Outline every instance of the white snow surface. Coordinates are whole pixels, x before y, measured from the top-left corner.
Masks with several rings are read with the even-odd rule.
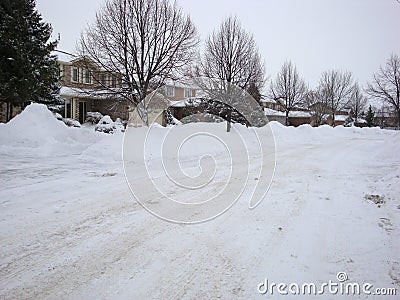
[[[233,207],[214,220],[196,225],[180,225],[158,219],[136,203],[126,183],[121,156],[123,134],[111,135],[95,132],[93,127],[71,128],[59,121],[42,105],[32,104],[7,124],[0,124],[0,250],[0,299],[244,299],[271,298],[257,293],[257,285],[266,278],[271,282],[297,283],[312,282],[319,284],[336,279],[336,272],[346,272],[351,282],[368,282],[379,288],[397,288],[398,296],[386,296],[381,299],[398,299],[400,290],[400,132],[375,128],[313,127],[308,125],[285,127],[276,122],[270,122],[276,140],[276,173],[267,196],[255,210],[249,210],[246,190]],[[196,150],[193,160],[202,152],[216,154],[220,148],[204,145],[191,148]],[[201,124],[178,125],[176,129],[184,132],[185,126],[213,126],[213,130],[224,131],[226,124]],[[367,199],[369,195],[376,195],[385,202],[378,205]],[[361,295],[341,299],[375,299]],[[317,298],[332,299],[336,297],[327,294]],[[136,128],[137,134],[142,134],[147,128]],[[155,128],[161,135],[169,129]]]

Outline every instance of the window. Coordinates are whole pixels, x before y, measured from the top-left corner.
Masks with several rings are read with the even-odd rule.
[[[78,68],[73,68],[72,71],[72,81],[74,82],[78,82],[79,80],[79,75]]]
[[[184,98],[188,98],[192,97],[192,90],[188,88],[185,88],[184,91]]]
[[[116,87],[116,78],[113,74],[111,77],[111,87]]]
[[[172,86],[166,86],[166,93],[167,97],[174,97],[174,87]]]
[[[86,84],[90,84],[91,82],[91,80],[90,75],[91,75],[89,70],[87,68],[84,73],[85,83]]]
[[[62,80],[64,75],[64,65],[60,64],[59,67],[59,72],[58,74],[60,79]]]
[[[101,74],[100,77],[100,84],[103,86],[107,85],[106,84],[106,75],[105,74]]]
[[[65,102],[65,118],[71,118],[72,114],[72,110],[71,99],[66,99]]]

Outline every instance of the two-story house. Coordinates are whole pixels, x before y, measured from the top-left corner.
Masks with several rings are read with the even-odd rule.
[[[58,61],[60,69],[60,96],[65,102],[64,117],[77,120],[82,124],[85,120],[88,111],[100,112],[104,115],[109,115],[114,119],[119,118],[127,120],[129,101],[120,96],[116,93],[121,86],[121,80],[117,75],[103,70],[89,59],[84,57],[80,57],[69,61]]]
[[[115,74],[104,71],[88,58],[80,57],[69,61],[63,60],[59,60],[60,72],[60,96],[65,102],[65,106],[64,117],[77,120],[82,124],[85,120],[87,112],[99,112],[105,115],[110,115],[112,119],[120,118],[123,120],[129,120],[129,111],[132,111],[132,103],[122,97],[118,97],[118,89],[121,89],[122,85],[120,78]],[[168,100],[172,103],[196,96],[196,89],[189,84],[184,82],[167,81],[161,89]]]

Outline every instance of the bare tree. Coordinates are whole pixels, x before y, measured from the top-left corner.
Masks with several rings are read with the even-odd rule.
[[[358,118],[359,118],[362,112],[366,109],[367,105],[367,98],[363,95],[357,82],[353,86],[351,95],[350,96],[349,106],[351,109],[356,122]]]
[[[325,115],[329,113],[328,108],[327,99],[323,94],[321,90],[317,89],[315,90],[309,90],[307,93],[305,98],[307,106],[310,111],[312,118],[311,122],[312,126],[319,126],[323,123]]]
[[[237,86],[242,89],[248,91],[257,96],[254,91],[260,91],[265,83],[264,72],[264,67],[253,36],[242,28],[239,20],[235,17],[230,17],[223,21],[218,30],[213,32],[207,39],[203,56],[200,63],[200,75],[213,79],[220,80],[222,89],[228,96],[232,93],[233,86]],[[227,129],[229,132],[231,117],[228,113],[227,122]],[[231,96],[231,98],[241,99],[239,97]]]
[[[239,20],[235,17],[230,17],[223,21],[218,31],[214,31],[208,38],[206,42],[204,54],[201,63],[201,74],[209,78],[218,79],[236,85],[245,90],[249,89],[252,84],[260,91],[264,84],[264,67],[253,36],[242,28]]]
[[[349,99],[352,92],[352,75],[350,72],[346,71],[330,70],[323,73],[320,79],[319,86],[320,93],[326,98],[327,103],[329,107],[332,118],[332,126],[335,126],[335,116],[336,112],[344,107],[348,103]]]
[[[397,126],[400,127],[400,59],[398,55],[392,54],[386,63],[386,65],[384,68],[381,66],[378,72],[374,74],[372,82],[368,84],[366,91],[369,96],[379,99],[391,106],[396,114],[397,120]]]
[[[176,4],[172,4],[167,0],[109,0],[97,14],[94,24],[88,27],[81,37],[79,48],[82,55],[89,58],[106,71],[116,75],[121,83],[121,88],[111,90],[120,96],[127,99],[136,106],[143,101],[150,90],[158,87],[168,78],[175,78],[177,72],[190,64],[194,56],[194,50],[198,43],[198,38],[195,27],[189,16],[184,15],[181,10]],[[94,78],[96,82],[106,87],[100,78]],[[141,118],[147,123],[145,117]]]
[[[294,108],[302,106],[305,104],[305,99],[307,92],[307,87],[304,80],[300,77],[295,66],[290,62],[285,62],[277,76],[276,81],[271,83],[270,90],[271,97],[275,100],[281,100],[284,109],[286,114],[286,118],[285,125],[288,126],[289,124],[289,114]]]

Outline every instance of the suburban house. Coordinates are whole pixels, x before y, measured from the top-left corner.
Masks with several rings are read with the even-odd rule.
[[[282,124],[286,124],[286,115],[284,106],[281,99],[271,99],[263,95],[261,99],[261,103],[264,108],[265,114],[269,121],[276,121]],[[300,107],[296,107],[289,112],[289,125],[294,126],[299,126],[305,124],[312,124],[312,115],[310,110]]]
[[[309,109],[301,107],[297,107],[292,109],[289,114],[289,126],[299,126],[305,124],[310,124],[314,126],[318,124],[317,120],[319,114],[322,119],[322,124],[333,125],[332,118],[330,114],[330,109],[324,104],[318,102],[310,106]],[[264,108],[264,111],[269,121],[277,121],[285,125],[286,116],[284,106],[280,99],[276,100],[267,98],[266,96],[262,96],[261,102]],[[335,118],[334,125],[336,126],[345,125],[353,121],[352,115],[350,109],[344,109],[335,111]],[[361,122],[355,122],[355,125],[361,127],[365,125]]]
[[[118,75],[103,70],[87,57],[79,57],[71,60],[59,60],[60,70],[60,96],[65,102],[64,117],[73,119],[83,123],[86,118],[87,112],[99,112],[104,115],[109,115],[114,121],[117,117],[123,120],[130,120],[131,125],[136,126],[141,126],[142,122],[137,117],[133,117],[134,107],[128,100],[118,96],[118,92],[122,87],[122,83]],[[175,81],[169,80],[157,91],[162,93],[168,101],[167,106],[184,99],[196,96],[196,90],[188,83],[184,81]],[[157,120],[161,125],[165,125],[165,118],[163,117]]]
[[[187,100],[198,96],[198,90],[190,79],[175,80],[177,81],[170,80],[166,80],[161,87],[149,93],[150,103],[146,105],[148,113],[148,118],[150,122],[154,121],[163,126],[167,126],[167,114],[173,112],[170,116],[174,115],[174,107],[179,106],[177,107],[183,108],[182,104]],[[129,126],[137,127],[138,126],[142,126],[143,123],[138,113],[132,105],[129,110]]]
[[[198,90],[190,79],[182,79],[176,81],[168,80],[165,82],[164,89],[166,97],[171,101],[171,105],[177,101],[181,101],[185,99],[192,98],[197,96]]]
[[[397,117],[395,113],[395,112],[385,105],[383,105],[380,109],[376,109],[374,117],[375,124],[381,127],[382,128],[396,128],[397,126]]]
[[[58,60],[60,71],[60,86],[59,97],[65,101],[64,117],[74,119],[84,124],[86,118],[87,112],[99,112],[105,115],[110,115],[112,119],[120,118],[126,120],[128,116],[128,107],[130,102],[122,97],[118,96],[118,89],[121,88],[121,80],[117,75],[103,70],[88,58],[84,57],[80,57],[69,61]]]

